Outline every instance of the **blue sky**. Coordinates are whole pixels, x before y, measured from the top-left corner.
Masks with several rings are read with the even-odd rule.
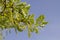
[[[19,32],[16,36],[16,34],[13,30],[12,33],[7,35],[5,39],[6,40],[60,40],[60,0],[21,0],[24,2],[25,1],[29,4],[31,5],[30,12],[30,13],[34,13],[35,14],[35,18],[37,18],[40,14],[44,14],[46,17],[46,21],[50,22],[46,25],[46,27],[39,31],[39,34],[32,33],[31,36],[31,38],[28,38],[28,35],[26,30],[22,32]]]

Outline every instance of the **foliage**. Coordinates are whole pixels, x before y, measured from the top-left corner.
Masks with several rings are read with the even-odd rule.
[[[40,15],[37,19],[34,19],[34,14],[29,15],[31,14],[29,14],[30,5],[25,2],[21,2],[20,0],[0,0],[0,27],[2,30],[7,29],[8,29],[8,30],[13,28],[18,31],[21,32],[26,29],[28,29],[28,36],[30,36],[31,32],[32,32],[38,33],[38,29],[39,25],[40,27],[44,27],[48,22],[47,22],[44,20],[45,16],[44,15]]]

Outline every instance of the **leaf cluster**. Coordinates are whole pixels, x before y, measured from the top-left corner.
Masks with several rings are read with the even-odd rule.
[[[26,29],[28,29],[28,36],[30,36],[31,32],[32,32],[38,33],[38,29],[39,25],[40,27],[44,27],[48,22],[47,22],[44,20],[45,16],[44,15],[40,15],[37,19],[34,19],[34,14],[29,15],[31,14],[29,14],[30,4],[25,3],[27,2],[22,2],[19,0],[0,0],[0,27],[2,30],[7,29],[8,29],[8,30],[13,28],[18,31],[21,32]]]

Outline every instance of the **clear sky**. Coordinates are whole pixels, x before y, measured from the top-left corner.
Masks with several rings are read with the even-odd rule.
[[[32,33],[31,36],[32,34],[31,38],[28,38],[28,36],[27,31],[19,32],[16,36],[16,34],[13,30],[12,33],[7,35],[5,39],[6,40],[60,40],[60,0],[23,0],[21,1],[26,1],[27,3],[31,5],[30,12],[30,13],[34,13],[35,14],[35,18],[37,18],[40,14],[44,14],[46,17],[46,21],[50,22],[46,25],[46,27],[41,30],[40,30],[39,34]]]

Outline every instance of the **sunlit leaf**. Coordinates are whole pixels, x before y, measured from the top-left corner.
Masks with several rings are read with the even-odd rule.
[[[40,15],[39,18],[40,21],[43,21],[45,17],[44,15]]]
[[[17,30],[21,32],[24,31],[19,27],[17,27]]]

